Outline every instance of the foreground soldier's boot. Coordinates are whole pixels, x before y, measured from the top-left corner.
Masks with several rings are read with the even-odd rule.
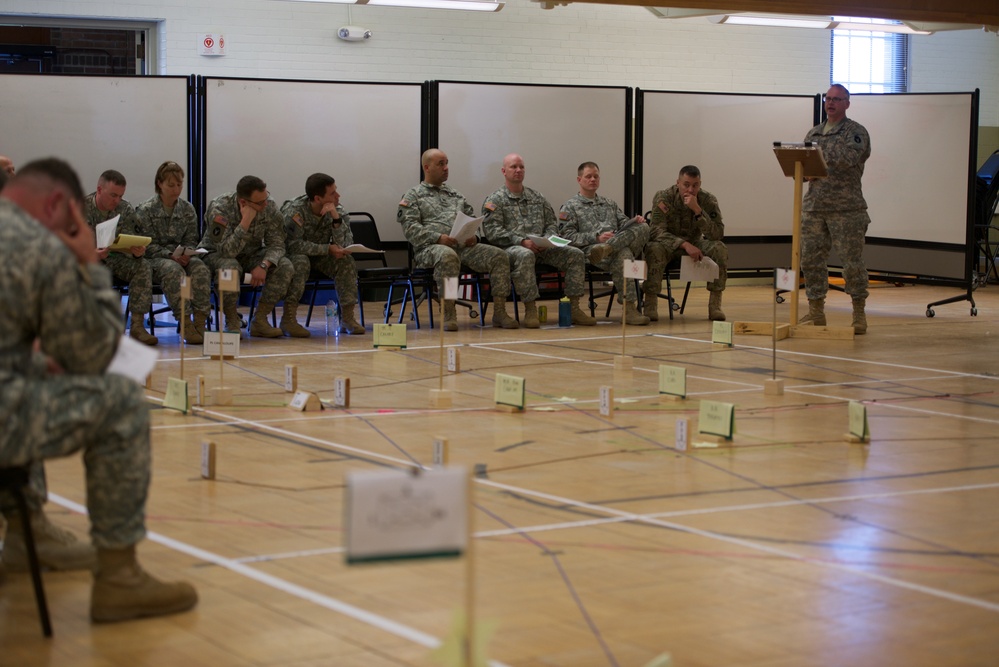
[[[198,345],[203,344],[203,329],[199,331],[193,318],[189,316],[184,323],[183,332],[183,337],[185,342],[192,345]]]
[[[809,308],[808,313],[799,320],[799,324],[809,324],[817,326],[826,326],[826,317],[824,311],[825,298],[822,299],[808,300]]]
[[[588,314],[580,308],[579,302],[580,298],[579,296],[569,296],[570,303],[571,323],[574,325],[589,326],[595,326],[597,322],[595,318]]]
[[[724,312],[721,307],[722,294],[719,290],[710,292],[708,310],[708,317],[710,321],[725,321],[726,317]]]
[[[266,304],[260,303],[250,324],[249,331],[249,335],[254,337],[275,338],[283,337],[284,333],[281,329],[270,325],[267,320],[274,308],[274,304]]]
[[[43,512],[31,513],[31,526],[39,560],[42,567],[52,570],[93,570],[96,563],[95,551],[91,543],[78,540],[74,534],[51,523]],[[5,566],[12,571],[28,571],[29,564],[20,513],[11,513],[8,522],[3,551],[0,558]]]
[[[644,295],[643,314],[654,322],[659,320],[658,309],[658,293],[645,293]]]
[[[867,324],[865,312],[865,299],[853,299],[853,311],[852,324],[855,334],[862,335],[866,333],[867,329]]]
[[[129,330],[130,336],[140,343],[150,346],[154,346],[158,344],[158,339],[143,328],[141,321],[136,321],[135,316],[133,316],[133,320]]]
[[[285,301],[284,307],[280,324],[280,329],[289,336],[299,338],[307,338],[311,336],[311,333],[297,321],[297,316],[298,302]]]
[[[111,622],[183,612],[193,607],[198,599],[195,589],[185,582],[161,582],[145,572],[137,562],[134,545],[123,549],[99,549],[97,553],[98,564],[92,589],[91,606],[91,619],[95,622]]]
[[[457,317],[455,305],[455,302],[451,300],[445,300],[443,308],[443,319],[444,317],[443,327],[444,331],[451,332],[458,330]]]
[[[523,326],[526,328],[535,329],[540,328],[540,321],[538,315],[536,302],[524,302],[525,312],[523,322]]]
[[[365,334],[365,329],[357,320],[355,316],[355,304],[342,306],[341,327],[344,332],[351,335],[361,335]]]
[[[609,245],[600,243],[591,247],[587,255],[587,260],[590,264],[597,265],[613,252],[613,248]]]
[[[629,325],[636,325],[641,326],[649,324],[650,319],[638,311],[636,301],[625,301],[625,322]]]
[[[494,297],[493,302],[494,310],[492,320],[492,325],[506,329],[517,329],[520,327],[519,323],[506,312],[506,298]]]

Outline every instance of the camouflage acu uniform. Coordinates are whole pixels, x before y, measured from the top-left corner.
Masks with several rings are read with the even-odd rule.
[[[158,194],[135,207],[141,233],[152,238],[145,255],[152,266],[153,280],[160,283],[176,319],[180,320],[180,281],[185,274],[190,276],[191,292],[191,301],[195,312],[208,313],[210,309],[211,270],[198,256],[190,256],[186,268],[170,258],[177,247],[196,248],[199,240],[197,215],[192,204],[179,198],[172,210],[168,212]]]
[[[683,253],[682,244],[688,242],[695,246],[719,265],[719,278],[707,284],[707,290],[721,292],[726,287],[728,254],[727,247],[721,240],[724,235],[724,226],[718,202],[715,196],[703,190],[698,193],[697,200],[702,211],[700,219],[695,219],[694,213],[684,203],[678,187],[674,185],[667,189],[657,192],[653,200],[650,222],[650,238],[645,248],[645,258],[648,263],[647,279],[642,288],[646,295],[657,295],[661,289],[662,279],[665,268],[673,258]]]
[[[638,258],[649,238],[649,226],[645,224],[625,224],[630,221],[615,202],[598,194],[592,200],[578,193],[563,204],[559,214],[561,236],[571,240],[572,245],[581,249],[586,253],[597,243],[599,235],[611,230],[616,234],[606,243],[614,250],[597,266],[609,271],[618,294],[618,301],[638,301],[634,281],[623,279],[623,261]]]
[[[505,249],[511,257],[512,265],[511,276],[520,299],[526,302],[535,301],[540,297],[535,272],[535,260],[548,264],[565,273],[565,293],[569,296],[583,295],[585,257],[579,248],[568,247],[545,249],[536,254],[520,244],[529,235],[547,237],[558,233],[557,221],[551,205],[541,194],[525,186],[522,193],[512,193],[505,185],[485,199],[482,210],[483,215],[488,215],[483,225],[483,232],[488,243]]]
[[[300,255],[289,257],[285,255],[285,237],[283,220],[273,201],[268,200],[264,210],[258,212],[245,232],[240,224],[242,217],[236,193],[228,193],[211,200],[205,215],[206,229],[199,247],[209,250],[204,260],[214,274],[221,269],[233,269],[239,273],[251,271],[266,260],[270,265],[260,298],[261,304],[272,305],[283,299],[297,303],[302,297],[309,270],[308,258]],[[235,309],[236,293],[227,293],[225,305]]]
[[[336,206],[340,217],[336,222],[329,213],[320,217],[313,214],[307,195],[303,194],[295,199],[286,201],[280,209],[285,221],[286,247],[289,256],[298,255],[307,257],[312,269],[320,272],[334,280],[339,301],[341,307],[357,304],[357,273],[354,259],[349,255],[339,259],[328,254],[329,245],[334,244],[342,248],[354,243],[348,217],[342,206]]]
[[[142,322],[151,305],[152,299],[152,269],[148,261],[143,257],[134,257],[130,253],[110,252],[104,262],[116,278],[128,284],[128,308],[134,322]],[[96,230],[96,225],[120,214],[116,232],[120,234],[142,235],[139,229],[139,222],[132,205],[122,199],[115,209],[106,213],[99,210],[95,201],[96,193],[91,193],[84,201],[83,215],[89,225]]]
[[[869,134],[863,126],[847,117],[840,123],[826,131],[824,123],[810,129],[804,140],[819,144],[828,167],[829,177],[811,181],[804,196],[801,237],[801,266],[806,285],[806,295],[809,300],[823,299],[828,291],[828,272],[827,265],[830,248],[834,248],[842,263],[846,291],[853,299],[866,299],[868,295],[868,275],[863,258],[864,240],[870,221],[861,185],[865,164],[871,153]]]
[[[449,235],[458,210],[474,217],[474,208],[462,195],[447,185],[433,186],[423,181],[419,186],[411,189],[405,194],[399,204],[397,219],[402,225],[405,236],[414,249],[416,265],[434,269],[434,276],[440,294],[444,293],[443,279],[447,277],[455,277],[459,275],[461,265],[465,265],[475,271],[489,274],[491,295],[495,298],[506,299],[510,293],[510,257],[499,248],[478,242],[470,247],[462,245],[456,249],[437,243],[442,234]]]
[[[149,419],[141,388],[130,379],[104,373],[121,337],[120,299],[111,286],[110,272],[98,263],[82,267],[61,241],[9,200],[0,200],[0,292],[4,294],[5,316],[0,319],[0,422],[0,465],[32,465],[32,491],[28,503],[38,512],[46,495],[41,461],[83,450],[92,538],[99,548],[121,548],[136,543],[145,535],[144,510],[150,476]],[[41,350],[65,370],[64,374],[47,375],[43,355],[32,355],[33,341],[40,340]],[[14,507],[11,498],[0,498],[0,510]]]

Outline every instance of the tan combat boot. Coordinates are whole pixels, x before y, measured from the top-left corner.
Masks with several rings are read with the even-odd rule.
[[[721,308],[722,293],[719,291],[711,291],[709,294],[708,317],[710,321],[725,321],[726,317],[724,312]]]
[[[597,265],[609,256],[613,252],[613,248],[607,244],[599,243],[591,247],[587,255],[587,260],[590,264]]]
[[[570,303],[571,323],[574,325],[589,326],[596,326],[596,319],[581,309],[579,304],[580,296],[569,296]]]
[[[266,304],[260,303],[250,324],[249,331],[250,336],[269,338],[276,338],[283,337],[284,333],[282,329],[271,326],[268,322],[268,317],[274,309],[274,304]]]
[[[206,328],[209,315],[208,311],[203,312],[195,312],[193,315],[193,327],[196,332],[203,337]]]
[[[625,324],[643,326],[649,324],[650,319],[638,311],[636,301],[625,301]]]
[[[341,316],[341,327],[347,334],[354,335],[361,335],[365,334],[365,329],[357,320],[355,316],[355,304],[341,306],[342,315]]]
[[[494,311],[492,318],[492,324],[496,327],[500,327],[504,329],[518,329],[520,325],[516,320],[511,317],[506,311],[506,298],[496,297],[493,300]]]
[[[199,332],[193,317],[189,316],[184,322],[183,331],[183,337],[185,342],[192,345],[200,345],[204,343],[202,332]]]
[[[818,326],[826,326],[826,319],[824,311],[825,298],[822,299],[808,300],[809,308],[808,313],[799,320],[798,324],[808,324]]]
[[[91,602],[91,619],[95,622],[114,622],[137,618],[163,615],[183,612],[193,607],[198,599],[195,589],[187,582],[161,582],[145,572],[137,562],[134,545],[123,549],[99,549],[97,553],[98,564],[93,583]]]
[[[89,543],[78,540],[74,534],[51,523],[42,511],[31,513],[31,526],[41,567],[58,571],[73,570],[92,570],[96,564],[94,547]],[[10,513],[8,519],[4,547],[0,558],[5,566],[12,571],[22,572],[29,569],[26,543],[24,539],[22,518],[19,513]]]
[[[536,329],[540,328],[540,323],[537,310],[536,301],[526,302],[524,304],[525,313],[523,321],[523,325],[525,328]]]
[[[651,294],[647,293],[644,295],[643,314],[654,322],[659,320],[658,309],[658,293],[653,293]]]
[[[865,312],[865,299],[853,299],[853,310],[852,325],[856,335],[862,335],[866,333],[867,329],[867,324]]]
[[[141,322],[133,315],[132,321],[129,332],[131,337],[143,344],[150,346],[155,346],[158,342],[157,338],[145,330]]]
[[[444,331],[451,332],[458,330],[457,318],[455,304],[454,300],[444,300],[443,309],[443,327]]]
[[[228,307],[223,303],[223,311],[225,322],[224,332],[240,333],[242,326],[242,320],[239,314],[234,299],[232,307]]]
[[[311,334],[308,329],[300,325],[297,319],[298,302],[291,302],[286,300],[284,306],[280,323],[280,329],[289,336],[299,338],[309,338]]]

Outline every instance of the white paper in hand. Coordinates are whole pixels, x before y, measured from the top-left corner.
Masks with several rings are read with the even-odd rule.
[[[144,385],[147,377],[151,373],[155,366],[159,355],[158,351],[135,341],[128,337],[124,336],[120,338],[116,352],[107,369],[105,374],[115,374],[130,378],[139,384]]]
[[[462,212],[458,211],[450,234],[449,235],[463,245],[466,241],[475,235],[483,220],[484,216],[473,218],[466,215]]]
[[[95,229],[96,247],[100,249],[107,248],[113,244],[116,237],[117,227],[120,215],[117,215],[112,218],[96,225]]]
[[[707,256],[703,256],[699,262],[695,262],[690,256],[686,255],[681,258],[680,282],[709,282],[715,280],[719,277],[719,268],[717,264]]]

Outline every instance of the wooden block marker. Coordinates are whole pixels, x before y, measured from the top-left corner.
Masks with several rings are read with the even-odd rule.
[[[289,404],[289,408],[299,411],[318,411],[324,409],[319,398],[315,393],[306,391],[297,391]]]
[[[460,373],[460,350],[456,347],[449,347],[447,350],[447,369],[449,372],[456,373]]]
[[[442,389],[431,389],[429,392],[430,405],[432,408],[445,409],[452,407],[452,395],[450,390]]]
[[[688,418],[678,418],[675,425],[675,446],[678,451],[686,451],[688,444]]]
[[[614,396],[613,388],[609,386],[601,386],[599,389],[599,412],[601,416],[611,418],[613,415],[613,406]]]
[[[206,404],[207,397],[205,391],[205,380],[203,375],[198,375],[196,385],[196,404],[200,406]]]
[[[291,365],[285,365],[285,382],[284,387],[286,392],[292,393],[297,391],[298,379],[297,366]]]
[[[215,387],[213,390],[213,405],[228,406],[233,404],[233,396],[232,389],[228,387]]]
[[[202,478],[207,479],[214,480],[216,476],[216,443],[209,441],[203,441],[201,449],[201,474]]]
[[[784,393],[784,380],[780,378],[768,379],[764,381],[764,394],[768,396],[782,396]]]
[[[447,467],[449,460],[449,442],[446,437],[436,436],[433,441],[432,458],[432,464],[436,467]]]
[[[333,403],[334,407],[350,408],[350,379],[346,377],[335,377],[334,382]]]

